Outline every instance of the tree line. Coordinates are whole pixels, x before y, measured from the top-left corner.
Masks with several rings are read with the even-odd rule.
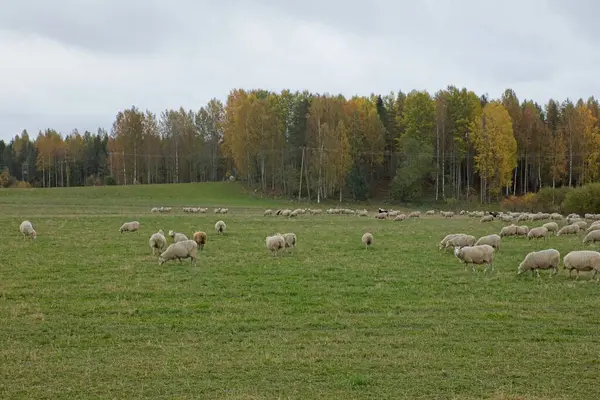
[[[7,167],[3,175],[41,187],[111,184],[158,183],[216,181],[235,177],[254,189],[270,194],[314,200],[386,197],[407,202],[424,199],[489,202],[511,195],[524,195],[546,187],[579,186],[599,180],[600,161],[599,104],[595,98],[558,101],[552,99],[542,105],[530,100],[520,101],[513,90],[507,89],[498,100],[479,95],[466,89],[450,86],[433,94],[423,91],[402,92],[347,98],[343,96],[302,92],[233,89],[224,102],[214,98],[198,110],[165,110],[160,115],[134,107],[118,112],[109,133],[101,127],[96,134],[73,132],[63,136],[51,129],[39,133],[34,141],[25,130],[7,144],[0,141],[0,165]]]

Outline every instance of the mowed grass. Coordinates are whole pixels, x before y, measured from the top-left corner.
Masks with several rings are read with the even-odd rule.
[[[467,271],[450,252],[437,252],[437,244],[446,233],[463,232],[477,236],[499,232],[502,223],[481,224],[478,219],[460,218],[445,220],[439,217],[399,222],[338,215],[302,216],[296,219],[263,216],[258,199],[214,198],[218,205],[229,206],[230,214],[183,214],[179,206],[170,214],[150,214],[148,205],[209,205],[210,201],[190,189],[172,204],[157,195],[163,188],[137,187],[138,197],[123,197],[123,189],[106,189],[104,206],[93,199],[96,188],[90,188],[90,206],[86,208],[85,189],[77,189],[78,212],[72,212],[75,202],[69,188],[54,191],[64,202],[7,190],[0,192],[0,203],[15,212],[0,215],[0,355],[0,399],[147,398],[260,399],[264,398],[479,399],[597,399],[600,395],[597,376],[600,364],[600,286],[583,273],[578,281],[568,279],[564,271],[552,279],[543,271],[540,278],[516,275],[516,267],[528,251],[554,246],[563,256],[570,250],[583,248],[580,237],[551,237],[547,243],[512,238],[504,239],[492,273]],[[188,261],[158,265],[148,246],[148,237],[159,228],[191,234],[196,229],[207,231],[209,242],[193,268]],[[264,236],[277,232],[296,232],[299,246],[284,256],[274,257],[265,249]],[[39,235],[35,241],[21,239],[17,228],[23,219],[31,219]],[[142,224],[141,233],[118,234],[121,223],[137,218]],[[375,244],[367,251],[360,241],[365,231],[373,232]],[[220,218],[227,223],[226,235],[216,236],[213,225]],[[218,185],[207,192],[218,197]]]

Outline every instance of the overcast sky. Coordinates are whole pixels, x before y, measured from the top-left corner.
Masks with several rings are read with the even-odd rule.
[[[559,99],[600,96],[600,55],[597,44],[600,28],[596,21],[600,4],[591,0],[507,0],[500,2],[473,0],[375,0],[368,2],[352,0],[213,0],[53,0],[0,0],[0,139],[9,139],[25,128],[33,135],[49,126],[66,134],[73,129],[96,131],[99,126],[110,130],[115,113],[132,105],[157,112],[169,108],[198,109],[214,96],[224,100],[231,88],[261,88],[278,91],[284,89],[363,95],[401,90],[426,89],[432,93],[451,84],[498,98],[506,87],[514,88],[520,99],[529,98],[545,103],[550,97]]]

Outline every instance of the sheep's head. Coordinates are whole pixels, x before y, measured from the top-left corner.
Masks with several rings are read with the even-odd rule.
[[[454,248],[454,255],[457,257],[459,257],[461,252],[461,247],[457,247],[459,246],[455,247]]]
[[[172,230],[170,230],[168,234],[170,237],[174,237],[175,236],[175,232]]]
[[[162,229],[159,229],[158,233],[164,236],[164,233]]]
[[[518,267],[517,270],[517,274],[519,275],[524,272],[523,269],[523,264],[525,263],[521,262]]]
[[[162,254],[161,254],[158,259],[158,261],[159,265],[163,265],[165,261],[165,260]]]
[[[34,230],[33,229],[30,235],[32,239],[36,239],[37,235],[36,231]]]

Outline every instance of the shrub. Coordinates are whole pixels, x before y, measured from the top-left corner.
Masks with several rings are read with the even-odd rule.
[[[547,187],[541,189],[536,195],[536,211],[549,212],[561,212],[563,203],[567,194],[572,188],[566,187],[554,188]]]
[[[591,183],[568,191],[562,205],[563,210],[568,213],[577,213],[581,214],[590,213],[600,213],[600,183]]]
[[[9,171],[8,168],[4,168],[0,174],[0,186],[4,188],[7,188],[12,186],[15,182],[15,177],[11,176]]]
[[[23,181],[16,181],[9,187],[14,188],[32,188],[32,186],[29,182]]]
[[[104,184],[108,186],[113,186],[117,184],[117,182],[114,176],[110,175],[111,176],[105,176],[104,179]]]
[[[535,193],[528,193],[522,196],[510,196],[504,199],[500,203],[500,209],[505,210],[519,212],[532,212],[537,211],[537,197]]]

